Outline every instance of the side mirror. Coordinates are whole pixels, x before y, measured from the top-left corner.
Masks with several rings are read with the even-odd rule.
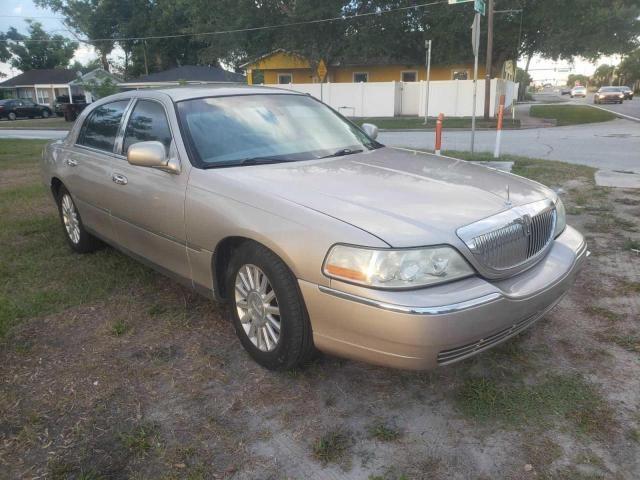
[[[373,124],[367,123],[362,124],[362,128],[367,135],[372,139],[376,139],[379,131],[377,126]]]
[[[128,148],[127,155],[127,159],[130,164],[143,167],[149,167],[167,170],[171,170],[169,163],[169,159],[166,152],[165,146],[160,141],[146,141],[133,144]]]

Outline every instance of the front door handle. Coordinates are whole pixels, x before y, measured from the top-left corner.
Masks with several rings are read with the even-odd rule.
[[[112,173],[112,181],[117,184],[122,185],[126,185],[128,182],[127,178],[124,175],[116,173]]]
[[[68,166],[73,167],[77,166],[78,164],[78,162],[77,161],[70,158],[67,158],[66,162]]]

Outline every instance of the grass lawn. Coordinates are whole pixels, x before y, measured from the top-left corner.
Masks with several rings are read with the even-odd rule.
[[[535,105],[530,108],[530,116],[534,117],[555,119],[558,126],[603,122],[612,120],[617,117],[609,112],[584,105]]]
[[[366,123],[373,123],[381,129],[424,129],[424,118],[420,117],[360,117],[351,119],[359,125]],[[443,128],[462,128],[466,129],[471,128],[471,117],[444,117]],[[488,122],[482,118],[476,118],[476,124],[477,128],[496,128],[496,120],[491,118]],[[504,118],[504,129],[516,129],[520,128],[520,119],[515,120]],[[435,129],[436,118],[429,118],[428,125],[428,129]]]
[[[591,167],[550,160],[533,158],[514,155],[502,154],[498,161],[514,162],[512,173],[529,178],[551,187],[557,187],[568,181],[576,179],[583,179],[590,184],[595,184],[594,177],[596,169]],[[449,150],[442,153],[449,156],[466,160],[481,161],[496,161],[491,152],[477,152],[472,157],[469,151],[463,151]]]
[[[5,119],[0,120],[0,129],[45,129],[68,130],[73,126],[73,122],[66,122],[63,117],[51,117],[47,119],[42,118],[28,119],[18,119],[14,121],[10,121]]]
[[[151,271],[111,249],[106,249],[93,255],[80,256],[72,254],[65,243],[56,209],[44,186],[40,182],[37,165],[43,146],[48,142],[41,140],[15,140],[1,139],[0,144],[0,245],[4,245],[0,250],[0,340],[15,326],[24,320],[56,312],[78,304],[104,298],[119,287],[129,287],[148,278]]]

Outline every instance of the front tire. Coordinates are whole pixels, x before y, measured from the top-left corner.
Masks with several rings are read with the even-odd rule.
[[[237,334],[244,348],[257,363],[270,370],[286,370],[291,369],[303,363],[311,357],[315,351],[313,344],[311,327],[303,300],[295,278],[289,269],[279,257],[265,247],[257,243],[249,241],[240,246],[232,256],[227,273],[226,291],[230,300],[232,320]]]
[[[102,244],[98,239],[86,231],[79,213],[71,195],[65,187],[61,186],[57,196],[59,214],[67,242],[73,251],[80,253],[87,253],[92,252],[100,248]]]
[[[15,121],[17,117],[15,113],[14,112],[10,112],[7,117],[9,121]]]
[[[42,113],[42,118],[46,119],[46,117],[47,119],[50,115],[49,111],[45,110],[43,110]]]

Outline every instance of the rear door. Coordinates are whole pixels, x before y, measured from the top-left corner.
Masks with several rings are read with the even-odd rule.
[[[114,185],[116,190],[109,200],[112,218],[119,244],[135,254],[148,260],[157,266],[190,281],[191,275],[187,259],[184,214],[185,195],[189,170],[188,161],[180,162],[175,143],[171,119],[175,114],[170,100],[163,101],[159,99],[141,98],[136,100],[127,119],[122,141],[121,153],[113,163],[113,177],[118,181]],[[133,144],[146,141],[159,141],[164,144],[168,157],[181,165],[181,172],[171,173],[157,169],[130,165],[126,158],[127,149]]]
[[[109,201],[110,196],[118,193],[115,185],[112,180],[112,164],[116,155],[114,151],[118,134],[123,117],[130,103],[130,98],[105,104],[96,108],[86,117],[75,143],[68,152],[64,164],[66,170],[63,181],[72,195],[85,225],[88,229],[109,240],[115,240],[115,235],[110,216]]]

